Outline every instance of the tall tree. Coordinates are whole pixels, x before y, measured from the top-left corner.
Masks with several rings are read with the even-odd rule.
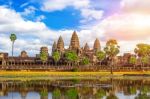
[[[137,61],[136,57],[132,56],[131,56],[129,60],[129,63],[135,66],[135,65],[137,62]]]
[[[15,34],[11,34],[10,37],[10,39],[12,43],[12,55],[13,57],[14,46],[15,40],[16,42],[17,36]]]
[[[78,58],[77,54],[73,51],[69,51],[65,53],[65,57],[71,64],[75,64],[78,60]]]
[[[137,44],[135,50],[134,51],[136,55],[137,53],[137,57],[138,56],[140,60],[141,68],[143,68],[143,65],[146,64],[149,58],[147,57],[150,57],[150,45],[148,44],[139,43],[141,44]]]
[[[42,60],[43,64],[44,66],[44,64],[48,59],[48,53],[44,51],[43,50],[40,54],[40,59]]]
[[[142,67],[147,64],[149,63],[149,57],[147,56],[145,56],[141,58]]]
[[[60,59],[60,53],[58,51],[54,51],[56,52],[53,52],[52,56],[55,62],[56,65],[57,63]]]
[[[119,52],[119,48],[120,48],[118,45],[117,40],[113,39],[111,39],[107,41],[106,46],[104,49],[105,53],[106,53],[106,57],[108,57],[110,62],[111,70],[111,74],[113,74],[114,61],[116,60],[114,60],[116,56]]]
[[[106,55],[103,51],[98,51],[96,54],[98,60],[99,60],[101,66],[102,61],[105,59]]]

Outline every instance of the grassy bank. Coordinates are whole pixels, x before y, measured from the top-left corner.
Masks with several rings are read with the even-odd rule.
[[[56,72],[42,71],[44,72],[40,71],[0,71],[0,76],[3,77],[98,77],[107,76],[111,76],[110,72]],[[126,74],[129,75],[144,75],[142,74],[150,75],[150,71],[140,72],[136,71],[138,72],[114,72],[113,75],[116,76],[121,76]]]

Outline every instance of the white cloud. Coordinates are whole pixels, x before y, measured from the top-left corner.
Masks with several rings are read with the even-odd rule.
[[[145,13],[150,13],[150,9],[149,11],[150,7],[149,4],[150,6],[150,0],[122,0],[121,5],[123,11],[129,12],[133,12],[134,10],[134,12]]]
[[[29,7],[25,8],[23,12],[21,12],[21,15],[26,16],[30,15],[34,15],[36,10],[38,10],[36,8],[32,6],[27,6]]]
[[[41,10],[42,9],[44,11],[52,12],[55,11],[62,10],[68,7],[72,7],[80,11],[81,12],[81,16],[85,19],[81,20],[81,23],[84,23],[90,21],[100,20],[101,19],[103,15],[103,11],[101,10],[96,10],[92,5],[90,0],[45,0],[45,2],[43,2]]]
[[[66,8],[67,7],[72,6],[76,8],[76,9],[88,7],[90,2],[89,0],[45,0],[42,5],[43,5],[41,9],[45,11],[49,11],[49,12],[53,11],[62,10]]]
[[[83,23],[94,20],[100,20],[101,19],[103,15],[103,11],[102,10],[98,10],[92,9],[86,8],[88,9],[83,9],[81,10],[81,14],[84,18],[85,19],[81,20],[81,23]]]
[[[41,15],[37,17],[36,20],[37,21],[39,22],[40,21],[44,20],[46,17],[43,15]]]

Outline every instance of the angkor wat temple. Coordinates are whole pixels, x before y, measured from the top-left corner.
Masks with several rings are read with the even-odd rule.
[[[55,70],[56,68],[60,70],[69,70],[74,67],[65,66],[67,65],[67,61],[63,56],[66,51],[73,51],[80,57],[78,58],[82,58],[82,56],[85,56],[89,58],[90,62],[91,63],[87,66],[79,66],[81,65],[79,62],[78,67],[84,70],[86,68],[91,68],[92,70],[101,69],[106,69],[106,70],[110,68],[108,65],[108,61],[106,58],[103,62],[102,60],[102,66],[99,66],[99,63],[96,57],[96,52],[101,50],[101,47],[99,39],[97,37],[95,41],[92,50],[86,42],[84,47],[80,47],[80,44],[78,36],[76,32],[74,31],[71,38],[69,48],[65,49],[64,44],[63,38],[60,36],[57,42],[54,42],[52,48],[52,53],[56,51],[60,52],[61,53],[61,57],[59,61],[56,63],[58,63],[56,67],[55,64],[53,57],[49,55],[48,58],[47,62],[44,65],[40,58],[38,53],[35,57],[29,57],[26,51],[22,51],[20,55],[21,56],[15,56],[13,57],[8,55],[8,53],[0,53],[0,68],[3,69],[53,69]],[[117,68],[125,70],[125,68],[130,69],[130,68],[135,69],[140,69],[140,67],[136,66],[136,68],[134,68],[134,66],[130,64],[129,65],[129,60],[131,56],[135,56],[135,55],[128,53],[126,53],[122,56],[118,56],[115,58],[116,66],[114,69]],[[47,47],[41,47],[40,52],[44,51],[48,53],[49,51]]]

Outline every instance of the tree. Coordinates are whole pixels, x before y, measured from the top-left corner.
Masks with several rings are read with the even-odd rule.
[[[141,58],[142,67],[146,64],[150,63],[149,62],[149,57],[147,56],[145,56]]]
[[[12,43],[12,55],[13,57],[14,45],[14,44],[17,38],[15,34],[11,34],[10,37],[10,39]]]
[[[115,95],[111,93],[110,95],[105,98],[107,99],[117,99],[119,98]]]
[[[60,53],[58,51],[54,51],[56,52],[53,52],[52,56],[55,62],[56,65],[57,63],[60,59]]]
[[[134,67],[137,61],[136,57],[132,56],[131,56],[129,60],[129,63],[134,65]]]
[[[77,89],[73,88],[72,88],[68,90],[67,91],[66,93],[67,99],[77,99],[78,93]]]
[[[107,41],[106,46],[104,49],[105,53],[106,53],[106,57],[108,57],[110,62],[111,70],[111,74],[113,74],[113,69],[114,63],[115,59],[114,61],[116,55],[119,53],[119,49],[120,47],[118,45],[117,41],[113,39],[109,39],[111,40]]]
[[[106,93],[104,89],[101,89],[97,91],[96,95],[96,99],[103,99],[104,96],[106,96]]]
[[[97,58],[100,62],[100,66],[102,62],[105,58],[106,56],[106,54],[102,51],[98,51],[96,54]]]
[[[70,51],[65,53],[65,57],[71,64],[74,63],[74,64],[78,61],[78,57],[76,53],[74,51]]]
[[[48,59],[48,53],[44,51],[43,50],[40,54],[40,59],[42,60],[43,64],[44,66],[44,64]]]
[[[60,99],[61,97],[61,93],[59,89],[58,88],[54,90],[52,94],[53,98],[56,99]]]
[[[47,99],[48,97],[48,90],[44,88],[44,89],[41,90],[40,94],[41,98],[39,99]]]
[[[141,67],[142,69],[143,65],[148,63],[148,59],[150,59],[147,57],[150,57],[150,45],[149,44],[145,44],[142,43],[138,44],[137,43],[135,50],[134,51],[136,55],[137,53],[137,57],[138,56],[140,60]]]
[[[85,57],[83,57],[82,62],[83,65],[88,65],[90,62],[89,58]]]

